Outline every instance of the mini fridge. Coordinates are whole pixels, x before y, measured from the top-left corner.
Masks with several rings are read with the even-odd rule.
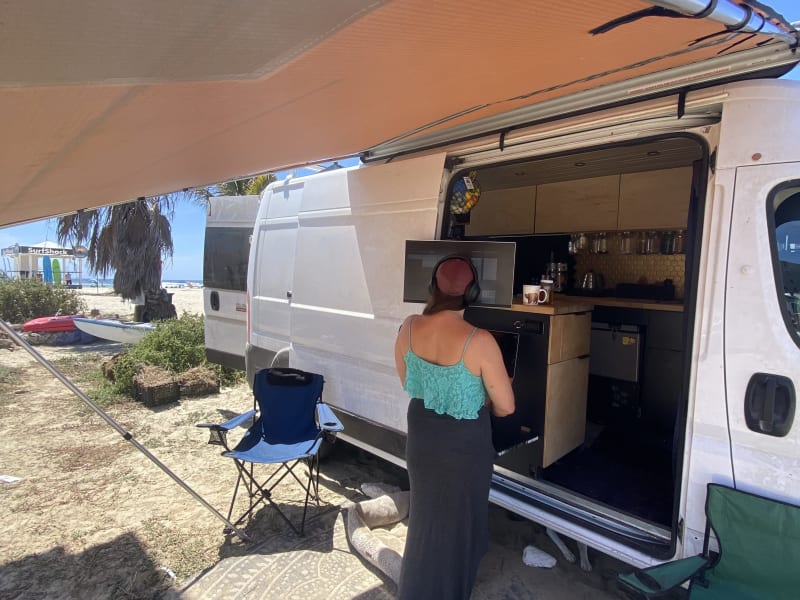
[[[591,422],[606,424],[617,422],[623,423],[640,417],[641,411],[639,380],[644,337],[641,326],[593,322],[591,332],[589,394],[587,401],[587,416]]]

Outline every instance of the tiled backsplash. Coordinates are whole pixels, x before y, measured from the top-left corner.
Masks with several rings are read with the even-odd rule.
[[[676,298],[681,299],[684,294],[684,276],[685,254],[664,255],[658,254],[592,254],[588,252],[583,252],[575,255],[575,274],[576,280],[572,283],[578,288],[585,273],[590,269],[603,275],[606,288],[613,288],[619,283],[636,283],[659,284],[666,279],[671,279],[675,287]]]

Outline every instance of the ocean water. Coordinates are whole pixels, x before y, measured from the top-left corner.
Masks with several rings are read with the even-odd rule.
[[[166,280],[162,281],[162,287],[167,288],[194,287],[202,287],[202,280],[188,279],[175,279],[173,280]],[[83,278],[81,282],[84,288],[109,288],[113,287],[113,279],[109,278]]]

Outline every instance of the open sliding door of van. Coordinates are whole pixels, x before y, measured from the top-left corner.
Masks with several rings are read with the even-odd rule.
[[[800,385],[800,162],[737,167],[726,288],[725,341],[725,372],[734,482],[737,488],[800,505],[800,425],[796,411],[796,395]]]
[[[421,306],[403,304],[404,251],[406,239],[433,239],[437,232],[439,196],[444,170],[444,152],[419,158],[319,174],[305,179],[299,216],[291,312],[292,366],[321,373],[325,376],[325,400],[336,408],[397,431],[405,431],[406,398],[395,371],[393,347],[399,325],[408,314],[419,311]]]

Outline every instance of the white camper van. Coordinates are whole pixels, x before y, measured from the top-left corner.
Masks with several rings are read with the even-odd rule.
[[[403,466],[407,400],[395,373],[392,349],[399,323],[410,313],[420,312],[431,267],[442,254],[468,252],[480,273],[482,296],[464,318],[495,333],[514,382],[516,414],[493,422],[497,457],[490,501],[639,567],[700,552],[703,537],[705,485],[714,481],[796,504],[800,503],[800,427],[793,422],[800,371],[800,84],[786,81],[752,80],[686,90],[637,102],[588,97],[561,103],[386,145],[363,155],[366,165],[274,183],[262,195],[249,261],[246,362],[249,375],[261,367],[286,364],[324,374],[326,399],[346,423],[342,438]],[[519,298],[523,285],[551,274],[556,289],[552,304],[524,305]],[[466,176],[482,193],[469,213],[452,191]],[[652,79],[627,86],[666,84]]]
[[[244,370],[245,366],[243,351],[246,333],[246,301],[247,267],[250,250],[250,241],[259,205],[259,195],[241,196],[219,196],[210,198],[206,223],[204,250],[203,285],[205,337],[206,355],[209,361],[229,367]]]

